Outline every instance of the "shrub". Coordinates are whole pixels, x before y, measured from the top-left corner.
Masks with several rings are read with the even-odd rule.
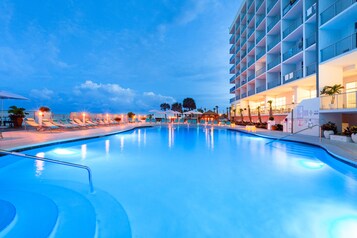
[[[336,123],[333,123],[329,121],[329,122],[322,125],[321,124],[321,129],[324,130],[330,130],[334,131],[335,135],[337,132],[337,128],[335,124]]]

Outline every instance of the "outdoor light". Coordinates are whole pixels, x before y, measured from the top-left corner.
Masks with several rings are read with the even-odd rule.
[[[40,115],[38,116],[43,116],[43,112],[41,111],[40,110],[38,114]]]
[[[84,113],[82,114],[83,118],[83,125],[85,122],[85,118],[86,114]]]

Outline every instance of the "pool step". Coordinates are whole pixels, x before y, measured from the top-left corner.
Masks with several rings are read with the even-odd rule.
[[[16,210],[15,206],[11,203],[7,201],[3,200],[0,200],[0,231],[4,230],[7,227],[12,223],[14,219],[16,214]]]
[[[302,157],[312,159],[316,159],[316,152],[313,150],[315,149],[310,147],[312,146],[306,145],[302,145],[295,143],[276,143],[275,142],[274,147],[278,149],[283,150],[289,154],[296,155],[300,157]]]
[[[1,186],[0,199],[7,201],[15,206],[16,210],[16,216],[8,226],[4,229],[0,231],[0,237],[16,238],[17,237],[48,237],[51,233],[56,223],[57,218],[58,214],[58,210],[56,204],[50,199],[45,196],[38,194],[30,192],[9,189],[5,189]]]

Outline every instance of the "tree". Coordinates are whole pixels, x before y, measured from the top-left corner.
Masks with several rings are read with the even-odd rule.
[[[241,122],[244,122],[243,110],[241,107],[240,110]]]
[[[162,103],[161,105],[160,103],[160,109],[164,111],[169,110],[170,110],[170,104],[166,103]]]
[[[220,107],[216,106],[215,107],[217,115],[218,113],[218,108]]]
[[[132,119],[135,115],[136,114],[132,112],[128,112],[127,114],[128,118]]]
[[[257,107],[258,117],[259,123],[263,123],[262,122],[260,111],[260,106]]]
[[[188,111],[196,109],[196,104],[194,100],[195,99],[189,98],[185,98],[183,101],[183,108],[187,109]]]
[[[182,114],[182,104],[177,102],[176,102],[171,105],[171,109],[174,111],[181,112]]]
[[[249,104],[248,107],[248,112],[249,122],[252,123],[251,111],[250,106]]]
[[[202,108],[200,108],[196,110],[199,112],[204,113],[204,110]]]
[[[332,86],[326,86],[321,90],[320,94],[323,95],[327,95],[332,96],[331,100],[331,104],[334,104],[335,98],[335,94],[339,94],[341,93],[343,88],[345,88],[340,84],[336,84]]]
[[[272,102],[274,101],[270,100],[266,102],[269,104],[269,120],[272,121],[274,120],[272,108]]]

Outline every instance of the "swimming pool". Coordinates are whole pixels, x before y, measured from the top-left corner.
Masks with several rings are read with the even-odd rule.
[[[356,169],[337,161],[320,148],[297,143],[279,141],[266,145],[271,140],[228,130],[205,127],[170,126],[139,129],[111,136],[45,147],[26,151],[26,153],[91,166],[96,194],[89,194],[86,173],[77,169],[50,164],[45,162],[6,157],[0,170],[0,206],[6,207],[3,220],[11,221],[0,234],[8,234],[12,237],[29,229],[37,232],[34,237],[45,237],[49,235],[56,237],[65,237],[79,235],[83,237],[115,237],[119,234],[128,237],[337,237],[357,237],[357,174]],[[31,225],[20,223],[29,219],[33,221]],[[8,203],[13,204],[16,208],[15,212]]]

